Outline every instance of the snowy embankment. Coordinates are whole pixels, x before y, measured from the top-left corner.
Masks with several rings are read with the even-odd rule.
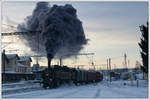
[[[2,96],[4,98],[148,98],[148,90],[147,81],[140,80],[139,83],[138,88],[135,80],[132,84],[131,81],[114,81],[110,83],[109,81],[105,81],[97,83],[98,84],[92,83],[93,84],[82,85],[76,86],[72,84],[70,85],[63,85],[56,89],[46,89],[46,90],[41,88],[41,89],[34,91],[30,91],[22,93],[10,94],[5,95],[4,93]],[[39,87],[39,84],[38,85]]]

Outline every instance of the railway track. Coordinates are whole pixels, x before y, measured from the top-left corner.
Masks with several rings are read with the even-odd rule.
[[[16,83],[2,84],[2,95],[14,94],[19,93],[32,91],[39,90],[43,89],[42,86],[41,87],[38,80],[33,80],[35,81],[27,81]]]
[[[28,88],[24,88],[11,90],[2,91],[2,95],[14,94],[19,93],[23,93],[32,91],[43,90],[43,88],[41,87],[32,87]]]

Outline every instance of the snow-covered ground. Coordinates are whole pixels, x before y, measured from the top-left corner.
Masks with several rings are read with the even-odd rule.
[[[24,88],[29,87],[39,87],[38,83],[35,83],[39,80],[30,80],[28,81],[23,81],[12,83],[8,83],[2,84],[2,91],[12,90]]]
[[[111,83],[107,81],[103,81],[98,83],[94,83],[85,85],[82,85],[76,86],[72,84],[71,85],[65,84],[67,85],[63,85],[56,89],[46,89],[46,90],[41,88],[39,84],[33,85],[34,84],[26,86],[25,84],[25,88],[29,88],[32,86],[38,87],[37,88],[37,90],[31,91],[21,92],[17,93],[4,94],[3,92],[2,97],[3,98],[148,98],[148,83],[145,81],[140,80],[139,83],[138,88],[135,80],[131,85],[131,81],[112,81]],[[9,90],[7,86],[5,85],[4,84],[2,90],[4,91]],[[24,88],[22,87],[21,87],[19,88]],[[125,85],[123,84],[126,83]],[[18,87],[17,88],[18,90]]]

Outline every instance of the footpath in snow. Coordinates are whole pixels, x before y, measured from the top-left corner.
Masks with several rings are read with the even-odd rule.
[[[38,89],[33,91],[32,90],[23,92],[6,94],[3,93],[2,96],[2,98],[148,98],[148,85],[147,81],[143,80],[140,80],[139,83],[138,88],[135,80],[131,85],[131,81],[112,81],[111,83],[107,81],[101,81],[103,82],[89,84],[76,86],[72,84],[71,85],[67,84],[68,85],[63,85],[56,89],[46,89],[46,90],[41,88],[39,84],[33,85],[25,85],[27,89],[28,86],[28,88],[33,86],[34,87]],[[9,89],[7,87],[5,84],[5,88],[3,84],[3,92]],[[21,86],[20,89],[22,88]]]

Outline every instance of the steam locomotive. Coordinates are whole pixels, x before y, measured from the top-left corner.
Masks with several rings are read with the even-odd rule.
[[[100,72],[96,71],[88,71],[79,69],[71,68],[70,68],[66,66],[53,65],[55,66],[51,66],[50,68],[45,69],[42,73],[42,78],[41,83],[43,84],[43,88],[48,88],[46,87],[52,88],[56,88],[60,86],[61,84],[65,83],[69,83],[71,82],[75,84],[75,85],[82,84],[86,84],[95,82],[99,82],[103,80],[103,76]]]

